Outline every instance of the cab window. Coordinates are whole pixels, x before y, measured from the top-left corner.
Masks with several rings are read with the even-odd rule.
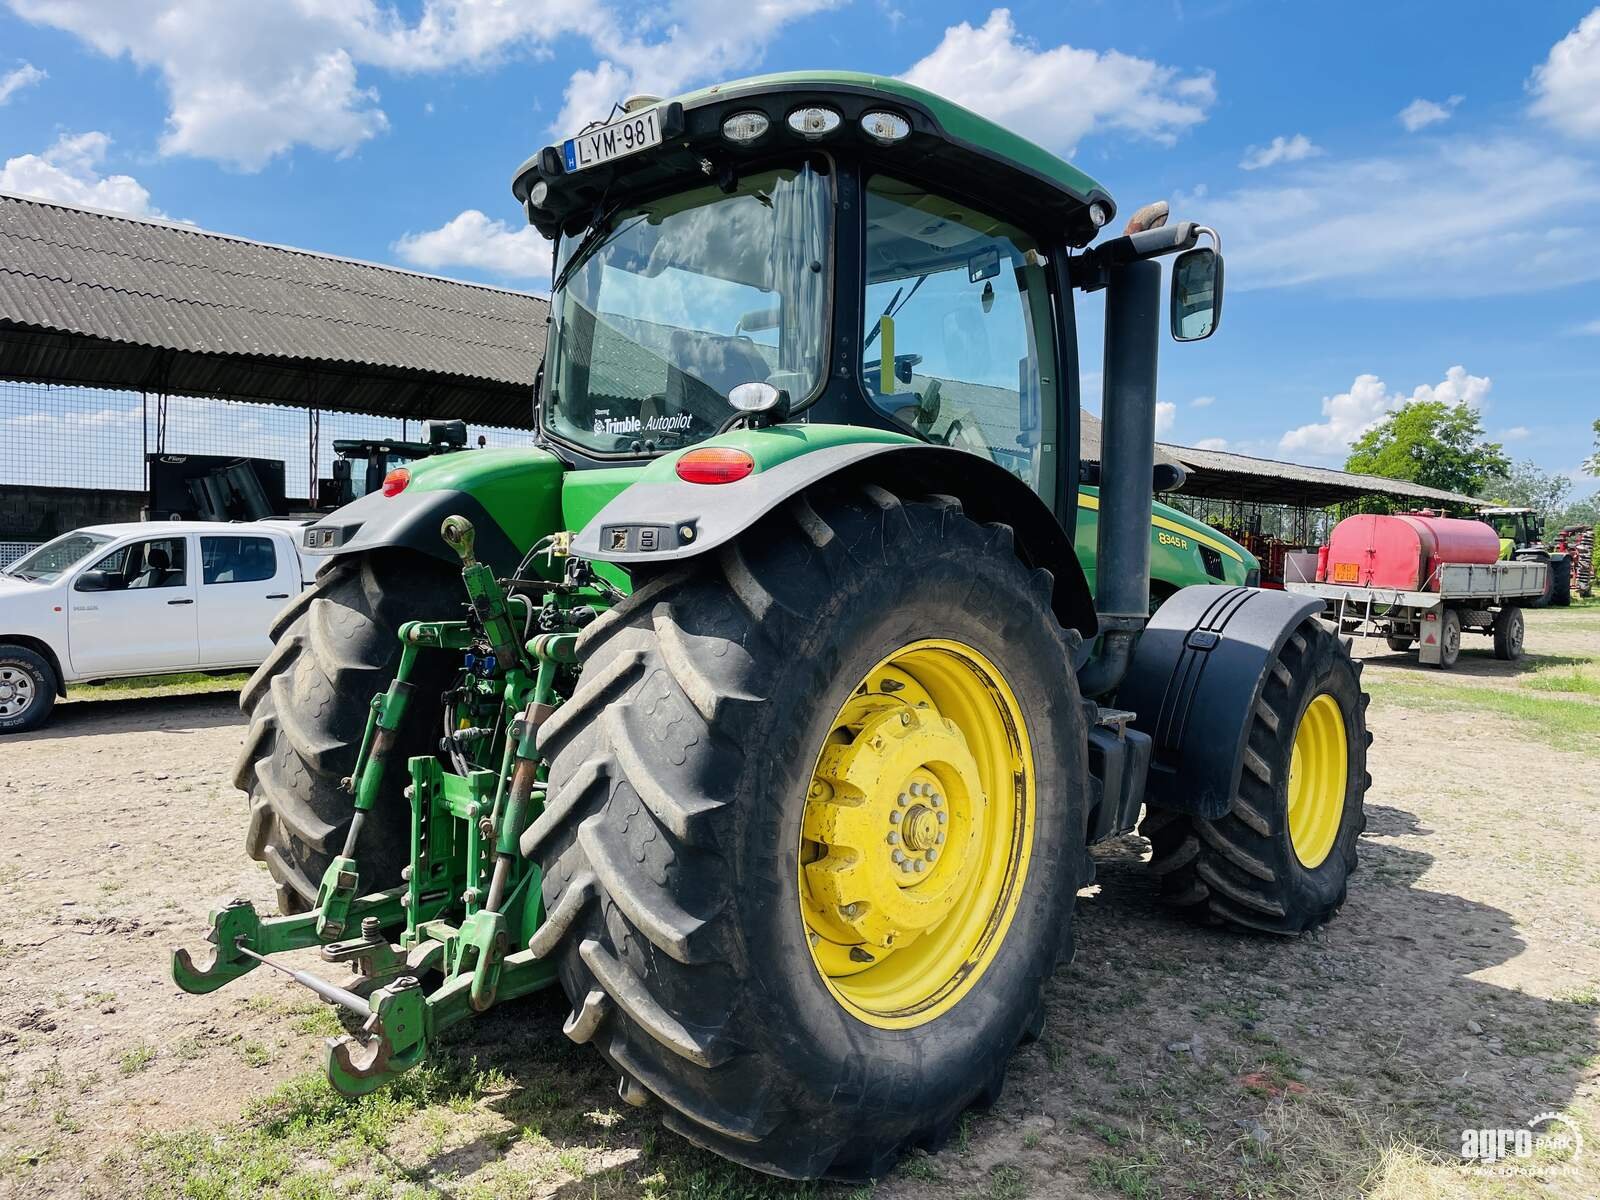
[[[989,458],[1041,492],[1049,492],[1054,481],[1056,368],[1053,310],[1048,285],[1048,261],[1037,241],[1012,225],[926,189],[879,176],[868,183],[862,376],[871,404],[900,425],[930,442],[959,448]]]
[[[186,540],[183,536],[136,542],[113,551],[99,560],[78,579],[76,591],[103,591],[177,588],[186,586]]]
[[[236,536],[208,537],[201,537],[202,580],[205,585],[266,581],[276,575],[276,562],[272,542],[269,538]]]

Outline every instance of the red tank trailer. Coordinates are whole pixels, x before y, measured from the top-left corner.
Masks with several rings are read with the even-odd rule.
[[[1438,591],[1441,568],[1446,564],[1493,564],[1500,555],[1499,537],[1492,527],[1482,521],[1448,518],[1425,513],[1390,514],[1360,514],[1341,521],[1331,534],[1328,550],[1327,582],[1412,591]]]
[[[1525,625],[1520,606],[1533,602],[1547,587],[1549,564],[1535,561],[1500,561],[1500,537],[1488,523],[1421,512],[1391,515],[1365,514],[1346,518],[1335,527],[1327,545],[1319,549],[1316,582],[1286,582],[1286,590],[1321,597],[1326,604],[1324,616],[1345,635],[1384,638],[1399,653],[1417,647],[1420,662],[1447,668],[1457,662],[1463,631],[1492,634],[1496,658],[1513,661],[1521,655]]]

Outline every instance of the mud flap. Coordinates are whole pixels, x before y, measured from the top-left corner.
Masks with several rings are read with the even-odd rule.
[[[1203,585],[1183,588],[1159,609],[1139,639],[1130,671],[1118,690],[1117,706],[1135,711],[1134,728],[1152,737],[1153,753],[1144,802],[1214,820],[1226,814],[1239,783],[1252,716],[1277,654],[1302,621],[1321,615],[1322,599],[1254,588]]]
[[[1442,603],[1420,613],[1419,622],[1418,647],[1418,660],[1421,665],[1440,666],[1442,659],[1442,623],[1443,607]]]

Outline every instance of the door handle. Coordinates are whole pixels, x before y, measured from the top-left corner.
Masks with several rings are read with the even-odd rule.
[[[194,599],[179,599],[175,600],[170,600],[166,603],[170,606],[183,605],[190,605],[194,603]]]
[[[290,595],[287,593],[272,593],[274,594],[269,594],[264,598],[274,600],[285,599]]]

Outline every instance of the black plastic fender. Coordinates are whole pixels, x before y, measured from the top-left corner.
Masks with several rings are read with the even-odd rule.
[[[1301,622],[1322,612],[1323,600],[1279,591],[1200,584],[1181,589],[1158,610],[1139,639],[1131,668],[1118,689],[1117,706],[1134,711],[1133,727],[1150,735],[1155,746],[1145,794],[1146,804],[1184,811],[1212,821],[1226,815],[1239,784],[1251,716],[1277,654]]]
[[[404,548],[419,551],[457,566],[461,559],[442,541],[440,527],[447,516],[462,515],[475,526],[475,556],[504,573],[513,572],[522,555],[477,498],[459,489],[416,489],[389,496],[373,491],[299,531],[300,544],[308,554],[336,556],[385,548]]]
[[[1018,554],[1029,566],[1048,569],[1054,577],[1053,609],[1064,627],[1076,629],[1088,640],[1096,636],[1097,624],[1091,593],[1071,541],[1045,502],[1020,479],[988,460],[962,450],[907,443],[862,442],[824,448],[806,453],[731,483],[703,484],[672,480],[635,483],[616,496],[574,538],[572,554],[625,567],[685,562],[719,548],[755,525],[786,500],[825,481],[872,482],[907,498],[934,493],[955,496],[974,520],[1004,522],[1014,529]]]

